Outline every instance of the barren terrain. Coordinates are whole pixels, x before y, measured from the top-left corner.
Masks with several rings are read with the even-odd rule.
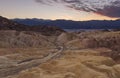
[[[46,36],[39,33],[33,32],[28,32],[23,31],[21,32],[10,30],[11,31],[6,30],[8,31],[0,31],[0,37],[0,47],[0,78],[120,78],[120,48],[120,31],[89,31],[74,33],[76,32],[70,33],[64,32],[59,35],[55,36]]]

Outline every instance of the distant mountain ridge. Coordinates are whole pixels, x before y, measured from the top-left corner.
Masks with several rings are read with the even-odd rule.
[[[39,32],[44,35],[57,35],[65,31],[61,29],[61,28],[53,26],[42,26],[44,25],[38,26],[30,26],[22,24],[19,23],[8,19],[4,17],[0,16],[0,30],[10,30],[23,31],[28,31]]]
[[[120,19],[116,20],[98,20],[84,21],[79,21],[65,20],[48,20],[33,18],[35,19],[12,19],[12,20],[22,24],[33,26],[34,25],[46,25],[53,26],[57,26],[63,29],[120,29]]]

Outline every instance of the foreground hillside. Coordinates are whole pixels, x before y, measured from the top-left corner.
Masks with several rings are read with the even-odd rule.
[[[120,51],[119,46],[120,46],[119,42],[120,38],[120,31],[90,31],[70,33],[65,33],[65,32],[57,36],[47,36],[39,34],[35,32],[29,32],[21,31],[23,32],[11,31],[2,31],[0,32],[5,34],[0,34],[2,37],[0,38],[1,42],[2,42],[7,44],[3,46],[8,46],[8,44],[12,46],[13,47],[4,47],[0,48],[0,77],[3,78],[120,78]],[[10,39],[13,42],[8,43]],[[40,44],[37,43],[41,42],[40,43]],[[27,45],[31,44],[30,45],[30,46]],[[6,40],[9,39],[8,41]],[[17,42],[18,44],[15,43]]]
[[[69,50],[65,51],[61,57],[57,59],[53,60],[50,61],[42,64],[37,67],[26,70],[21,72],[17,75],[16,75],[13,77],[7,77],[10,78],[120,78],[120,65],[115,63],[115,61],[108,57],[105,57],[100,55],[100,51],[97,49],[84,49],[82,50],[71,50],[73,51]],[[103,49],[108,52],[111,50],[103,48]]]

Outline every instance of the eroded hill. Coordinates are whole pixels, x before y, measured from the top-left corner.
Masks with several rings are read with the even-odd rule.
[[[5,70],[5,67],[7,71],[9,67],[13,68],[12,67],[16,70],[12,70],[10,69],[12,73],[2,74],[1,73],[2,76],[0,77],[13,78],[120,78],[120,68],[119,47],[119,43],[115,43],[120,41],[119,33],[120,33],[119,31],[110,31],[112,32],[104,31],[88,31],[90,32],[72,33],[63,33],[55,38],[53,39],[57,42],[53,42],[54,46],[57,46],[57,48],[43,48],[44,47],[38,48],[21,48],[14,49],[16,48],[8,49],[0,49],[1,50],[1,54],[0,59],[5,61],[2,62],[2,60],[1,63],[4,67]],[[19,69],[19,65],[20,67],[22,70]],[[15,71],[20,71],[16,73]],[[1,68],[3,68],[2,65],[1,66]],[[24,67],[22,66],[20,65],[24,65]],[[51,47],[53,45],[49,46]],[[18,69],[15,68],[17,67]]]

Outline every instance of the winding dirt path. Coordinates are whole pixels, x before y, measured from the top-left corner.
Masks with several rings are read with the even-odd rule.
[[[15,66],[6,68],[0,69],[0,78],[2,78],[6,77],[10,75],[14,75],[18,73],[23,70],[29,69],[30,68],[35,67],[39,65],[52,59],[55,58],[59,57],[62,53],[64,49],[64,47],[61,47],[61,45],[57,52],[51,53],[44,57],[45,58],[31,60],[20,63],[16,64]]]

